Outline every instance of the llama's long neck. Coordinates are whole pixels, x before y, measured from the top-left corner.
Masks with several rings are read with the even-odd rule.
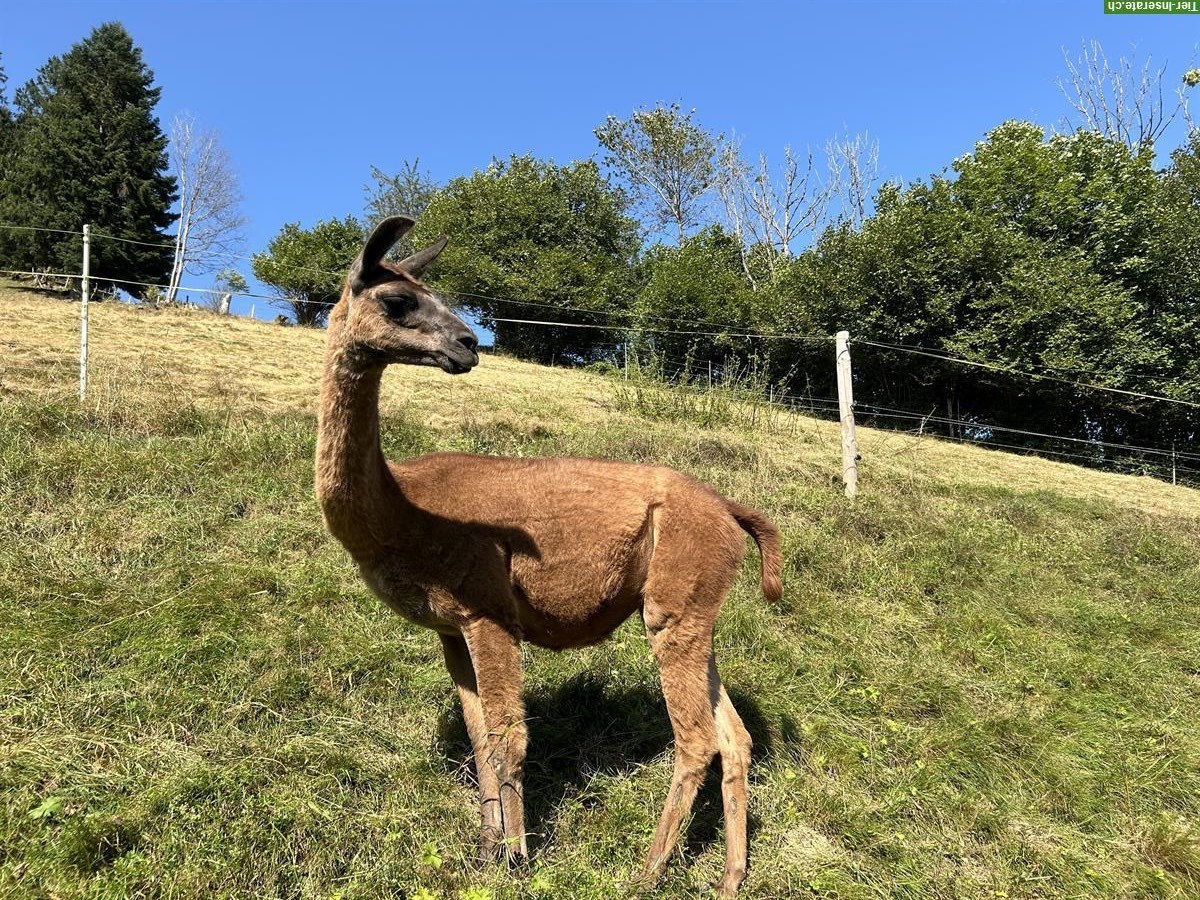
[[[385,542],[392,543],[401,524],[397,518],[405,504],[399,487],[390,473],[380,445],[379,416],[379,394],[383,367],[367,366],[337,340],[336,323],[331,322],[330,344],[327,350],[321,389],[315,469],[316,493],[330,530],[358,562],[369,564],[380,552]]]

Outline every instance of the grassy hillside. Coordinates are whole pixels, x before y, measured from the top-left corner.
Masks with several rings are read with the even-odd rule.
[[[634,621],[603,645],[565,655],[526,650],[531,741],[526,790],[534,858],[529,872],[512,873],[471,863],[477,825],[467,739],[435,638],[385,612],[323,529],[310,484],[321,333],[188,312],[92,307],[93,392],[82,406],[74,398],[77,306],[0,288],[0,859],[0,895],[28,897],[603,898],[625,895],[647,847],[670,780],[670,729],[645,641]],[[385,378],[384,449],[395,458],[446,448],[510,454],[584,454],[671,464],[769,512],[786,531],[786,597],[771,607],[758,594],[753,553],[721,617],[716,640],[724,679],[754,736],[751,866],[744,897],[1192,897],[1200,895],[1200,492],[894,433],[863,432],[862,496],[852,506],[840,495],[836,428],[825,422],[728,405],[707,413],[600,377],[487,357],[474,373],[454,380],[432,370],[396,369]],[[720,873],[719,791],[709,782],[685,845],[654,897],[689,897]]]

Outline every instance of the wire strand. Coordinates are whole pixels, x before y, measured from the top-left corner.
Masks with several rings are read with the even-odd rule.
[[[861,409],[862,416],[906,420],[917,420],[942,424],[953,424],[975,429],[1016,434],[1066,442],[1080,443],[1099,448],[1106,448],[1133,451],[1190,460],[1200,461],[1200,455],[1162,448],[1125,444],[1038,432],[980,422],[928,415],[907,411],[862,404],[872,409]],[[856,416],[860,411],[860,404],[855,403]],[[991,439],[980,439],[986,441]]]
[[[1154,394],[1092,384],[1054,376],[1025,371],[997,364],[977,361],[923,349],[918,349],[859,338],[852,339],[851,343],[908,353],[960,364],[1024,377],[1056,382],[1080,388],[1124,395],[1136,398],[1177,404],[1200,409],[1200,403]]]
[[[81,236],[83,231],[79,231],[31,226],[25,226],[8,223],[0,223],[0,227],[15,230],[45,233],[67,234]]]
[[[571,323],[552,321],[506,318],[486,316],[487,321],[557,327],[617,331],[638,331],[650,333],[762,339],[785,339],[803,341],[831,342],[833,337],[795,334],[761,334],[722,332],[713,332],[635,327],[629,326],[625,327],[584,323]]]

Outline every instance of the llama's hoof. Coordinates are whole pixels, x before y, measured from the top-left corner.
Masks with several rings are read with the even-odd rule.
[[[717,897],[727,900],[735,897],[746,875],[745,871],[726,871],[723,877],[711,885]]]
[[[482,833],[479,842],[477,853],[477,860],[481,866],[493,865],[500,860],[503,849],[502,839],[497,835],[486,828]]]
[[[505,860],[509,868],[513,870],[527,870],[529,866],[529,860],[527,854],[518,851],[505,853]]]
[[[640,897],[654,890],[657,879],[647,876],[644,871],[640,871],[618,882],[618,892],[613,896],[628,900]]]
[[[652,890],[659,881],[665,867],[662,863],[653,867],[648,863],[642,870],[630,879],[629,886],[630,890],[638,893]]]

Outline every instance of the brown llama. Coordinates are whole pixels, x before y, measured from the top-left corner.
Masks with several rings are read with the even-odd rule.
[[[387,462],[380,447],[378,400],[382,373],[388,364],[439,366],[451,375],[467,372],[478,363],[476,337],[460,318],[418,279],[447,242],[446,238],[394,265],[382,258],[414,221],[397,216],[383,221],[369,237],[330,316],[320,402],[314,485],[328,529],[352,555],[369,587],[397,613],[439,633],[447,667],[457,687],[473,748],[481,800],[481,853],[517,862],[527,855],[522,782],[527,736],[522,699],[521,640],[556,650],[596,644],[639,609],[656,659],[675,740],[673,781],[642,876],[652,883],[664,868],[710,762],[720,754],[727,858],[719,893],[732,897],[745,877],[747,862],[747,775],[752,741],[718,677],[712,643],[715,618],[745,555],[744,529],[756,540],[761,556],[761,589],[771,601],[781,596],[779,531],[762,513],[727,499],[695,479],[663,467],[578,458],[515,459],[441,452],[400,463]]]

